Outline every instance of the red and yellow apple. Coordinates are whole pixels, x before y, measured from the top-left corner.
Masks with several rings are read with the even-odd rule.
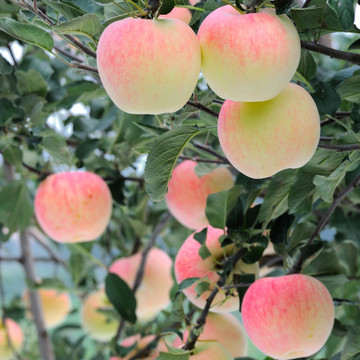
[[[192,16],[192,15],[189,9],[181,7],[177,7],[175,6],[172,11],[165,15],[160,15],[159,18],[173,18],[178,19],[183,21],[187,24],[189,24],[191,20]]]
[[[247,337],[242,325],[236,317],[230,313],[217,314],[215,313],[209,313],[206,318],[206,322],[202,332],[199,337],[199,341],[213,340],[217,341],[229,351],[233,358],[244,357],[247,353]],[[175,347],[180,347],[182,343],[178,336],[172,344]],[[187,330],[183,332],[184,341],[186,341],[188,337],[189,331]]]
[[[210,288],[198,297],[195,289],[196,283],[185,289],[183,291],[187,298],[194,304],[202,309],[205,307],[206,300],[214,287],[214,285],[219,279],[218,271],[222,269],[222,262],[226,257],[231,256],[234,250],[234,245],[229,245],[222,248],[219,239],[224,234],[223,230],[208,226],[207,230],[206,245],[211,254],[211,256],[203,260],[198,253],[201,246],[199,242],[194,239],[194,233],[187,238],[181,247],[176,257],[174,267],[176,279],[179,284],[184,280],[190,278],[198,277],[202,279],[205,278],[210,281]],[[229,312],[239,310],[239,299],[235,289],[231,289],[226,291],[218,292],[209,311],[216,312]],[[241,274],[254,274],[257,278],[259,270],[258,263],[252,264],[246,264],[240,260],[234,268],[232,273]],[[233,276],[229,276],[227,285],[231,285]]]
[[[222,106],[219,116],[218,127],[218,135],[221,148],[232,165],[242,173],[251,178],[266,178],[284,169],[302,167],[311,159],[318,145],[320,134],[320,119],[316,105],[311,96],[300,86],[290,83],[279,95],[269,101],[248,103],[226,100]]]
[[[250,286],[244,297],[241,310],[245,329],[253,343],[263,352],[270,357],[282,360],[309,357],[321,349],[331,333],[334,321],[334,307],[332,299],[326,287],[318,280],[312,277],[300,274],[295,274],[272,278],[263,278],[258,280]]]
[[[234,184],[233,178],[230,171],[224,167],[219,167],[204,176],[200,177],[195,173],[196,161],[186,160],[175,167],[172,173],[172,176],[168,184],[168,191],[166,195],[166,202],[169,210],[174,217],[183,225],[191,229],[197,230],[207,226],[209,224],[205,214],[207,195],[218,192],[230,189]]]
[[[248,102],[269,100],[281,92],[294,75],[300,60],[301,49],[299,36],[295,27],[289,18],[285,15],[277,16],[274,9],[262,9],[256,13],[242,14],[228,4],[217,9],[207,16],[200,26],[198,33],[202,57],[202,72],[211,89],[220,97],[230,100]]]
[[[43,231],[51,238],[59,242],[69,243],[89,241],[97,238],[104,232],[110,219],[112,208],[112,199],[110,191],[103,179],[94,173],[88,172],[64,172],[50,175],[40,184],[35,197],[35,215]]]
[[[223,346],[217,342],[213,341],[207,342],[198,342],[195,348],[188,358],[191,360],[233,360],[233,358],[229,351]]]
[[[52,289],[38,289],[38,290],[43,311],[45,324],[46,328],[52,328],[57,326],[65,320],[71,309],[71,300],[69,294]],[[29,294],[27,291],[24,296],[24,299],[27,304],[28,309],[29,307]],[[31,313],[28,315],[31,317]]]
[[[140,321],[144,321],[151,320],[160,311],[170,304],[170,291],[173,285],[173,281],[171,276],[172,260],[166,252],[157,248],[152,248],[148,254],[145,265],[143,278],[140,285],[135,294],[137,302],[136,314]],[[109,271],[116,274],[126,282],[131,289],[135,281],[138,270],[140,266],[142,256],[140,252],[131,256],[118,259],[110,266]]]
[[[109,301],[103,289],[102,290],[98,290],[91,293],[85,298],[82,305],[81,318],[83,329],[88,333],[90,337],[98,341],[103,342],[108,342],[115,336],[117,329],[119,325],[119,321],[115,318],[110,315],[105,314],[100,312],[101,309],[108,310],[112,310],[114,309],[112,305]]]
[[[182,108],[189,99],[196,85],[200,71],[201,55],[198,39],[192,29],[180,19],[155,19],[127,18],[122,20],[114,22],[105,29],[100,38],[97,50],[97,65],[102,83],[106,91],[114,103],[123,111],[134,114],[151,114],[172,113]]]
[[[5,322],[0,321],[0,360],[9,360],[15,358],[13,350],[15,350],[15,352],[19,352],[23,344],[23,333],[21,328],[14,320],[7,318],[3,321]]]

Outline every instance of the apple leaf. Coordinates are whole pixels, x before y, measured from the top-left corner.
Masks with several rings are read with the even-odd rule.
[[[205,213],[210,225],[216,228],[225,229],[227,216],[234,207],[236,203],[238,196],[240,192],[241,186],[235,186],[229,190],[224,191],[209,195],[207,199],[206,208]]]
[[[343,350],[341,354],[341,360],[349,360],[356,359],[355,357],[359,355],[360,353],[360,327],[358,326],[353,326],[349,331],[346,338],[345,344]]]
[[[288,236],[289,230],[295,218],[293,215],[289,215],[288,213],[284,213],[284,214],[277,218],[274,223],[270,231],[270,239],[272,243],[277,245],[282,244],[287,244],[288,242]]]
[[[158,10],[158,14],[161,15],[165,15],[171,12],[175,5],[174,0],[162,0],[160,4],[160,6]]]
[[[159,201],[163,199],[167,190],[167,186],[173,169],[176,163],[177,158],[190,140],[197,135],[203,132],[211,130],[214,128],[204,128],[200,129],[196,127],[181,127],[177,129],[169,131],[157,137],[153,143],[147,159],[144,176],[145,178],[145,187],[147,192],[151,197],[153,201]]]
[[[173,322],[177,322],[181,323],[185,318],[185,313],[183,307],[183,302],[185,298],[184,294],[181,291],[177,292],[172,302],[171,313],[171,319]]]
[[[301,52],[300,63],[299,63],[297,71],[309,81],[310,80],[315,76],[316,70],[316,63],[314,58],[310,51],[302,49]]]
[[[47,93],[47,88],[48,84],[40,73],[34,69],[30,69],[28,72],[20,71],[21,70],[15,72],[17,80],[17,89],[21,95],[33,94],[37,94],[41,97],[45,97]]]
[[[22,149],[14,145],[10,145],[4,150],[2,154],[6,161],[15,166],[20,165],[22,161],[23,155]]]
[[[0,29],[15,38],[29,43],[40,47],[50,52],[53,48],[54,42],[50,34],[46,31],[34,25],[29,24],[25,24],[17,21],[10,18],[0,18]]]
[[[183,280],[179,285],[179,291],[181,291],[191,286],[197,281],[201,278],[198,277],[193,277]]]
[[[122,318],[132,323],[135,323],[137,318],[135,312],[137,304],[136,299],[132,291],[124,280],[123,280],[117,275],[113,273],[109,273],[105,280],[105,291],[107,296],[109,300],[114,306]]]
[[[72,3],[68,2],[59,2],[48,0],[44,0],[42,1],[46,4],[56,12],[63,15],[65,17],[69,20],[80,16],[85,15],[85,11],[83,10],[79,7]]]
[[[360,102],[360,75],[355,75],[345,80],[337,89],[339,94],[340,94],[341,98],[347,100],[351,102],[358,103]]]

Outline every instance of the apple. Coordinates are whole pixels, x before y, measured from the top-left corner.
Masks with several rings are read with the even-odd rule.
[[[194,360],[233,360],[233,357],[225,347],[214,341],[210,341],[208,342],[201,342],[197,343],[195,348],[189,357],[189,359]]]
[[[134,114],[153,114],[172,113],[182,108],[189,99],[196,85],[200,71],[201,59],[200,45],[194,32],[189,26],[179,19],[153,19],[127,18],[112,23],[105,29],[100,38],[97,50],[97,65],[102,83],[106,91],[114,103],[123,111]]]
[[[194,233],[189,236],[182,245],[176,257],[174,267],[176,280],[179,284],[186,279],[196,277],[203,278],[207,277],[212,283],[216,283],[219,279],[218,273],[222,267],[222,262],[226,256],[231,256],[234,250],[234,245],[229,245],[222,248],[218,238],[225,234],[223,230],[207,226],[206,246],[212,255],[203,261],[198,252],[201,246],[194,238]],[[235,289],[232,289],[227,292],[218,292],[209,311],[216,312],[229,312],[239,310],[239,299]],[[211,285],[208,290],[198,297],[195,290],[196,284],[193,285],[183,290],[186,297],[195,305],[202,309],[205,307],[206,300],[215,286]],[[241,274],[254,274],[257,278],[259,270],[258,263],[252,264],[246,264],[240,260],[232,273]],[[226,285],[230,285],[232,281],[232,277],[230,276]]]
[[[279,95],[269,101],[248,103],[226,100],[221,108],[218,124],[218,135],[221,148],[232,165],[242,173],[251,178],[266,178],[284,169],[302,167],[311,159],[317,147],[320,136],[320,120],[318,110],[311,96],[300,86],[290,83],[285,88]]]
[[[136,314],[139,320],[144,321],[151,320],[160,311],[170,304],[170,291],[173,285],[173,280],[171,276],[172,260],[166,252],[157,248],[152,248],[148,254],[145,265],[143,278],[139,287],[135,294],[137,302]],[[109,272],[117,274],[121,278],[132,288],[141,262],[142,256],[141,252],[131,256],[118,259],[109,267]]]
[[[90,337],[98,341],[103,342],[108,342],[115,336],[119,323],[117,319],[103,313],[99,312],[100,309],[104,309],[113,310],[113,306],[109,301],[103,289],[100,289],[89,294],[84,300],[82,305],[81,318],[83,329],[88,333]]]
[[[186,160],[175,167],[172,173],[172,176],[168,184],[168,191],[165,198],[169,210],[174,217],[184,226],[195,230],[205,227],[209,224],[205,214],[207,195],[218,192],[230,189],[234,184],[233,178],[231,173],[226,167],[219,167],[204,176],[200,177],[195,173],[196,161]]]
[[[181,7],[177,7],[175,6],[172,11],[165,15],[160,15],[159,18],[173,18],[178,19],[183,21],[187,24],[189,24],[191,20],[192,16],[192,15],[189,9]]]
[[[217,9],[205,18],[200,27],[198,33],[202,56],[202,72],[211,89],[219,96],[225,99],[248,102],[259,101],[265,101],[273,98],[281,92],[294,75],[300,60],[301,49],[299,36],[295,27],[286,15],[277,16],[274,9],[262,9],[256,13],[242,14],[228,4]]]
[[[237,318],[230,313],[225,313],[221,314],[217,313],[209,313],[206,318],[206,322],[199,338],[200,341],[212,340],[216,340],[229,351],[233,358],[244,357],[247,353],[247,338],[243,327]],[[181,338],[177,337],[171,346],[180,347],[182,344]],[[185,330],[183,333],[184,341],[186,341],[188,337],[189,331]]]
[[[121,346],[128,347],[132,346],[136,343],[135,348],[128,353],[127,356],[121,358],[119,357],[111,357],[110,360],[118,360],[122,359],[124,360],[128,360],[148,345],[157,338],[153,335],[148,335],[142,338],[138,333],[125,339],[121,342]],[[155,360],[159,355],[160,351],[166,352],[167,348],[164,342],[160,339],[156,347],[157,348],[152,349],[148,355],[140,358],[143,360]]]
[[[23,334],[21,327],[14,321],[11,319],[7,318],[3,320],[5,321],[0,321],[0,360],[9,360],[14,358],[14,354],[13,349],[17,352],[20,351],[24,341]],[[8,343],[10,339],[10,344]]]
[[[71,309],[71,300],[69,294],[52,289],[37,289],[39,294],[44,316],[44,319],[46,328],[52,328],[57,326],[65,320]],[[29,307],[29,294],[27,291],[24,296],[24,299],[27,304],[28,309]],[[32,317],[31,313],[29,311],[29,316]]]
[[[110,191],[103,179],[94,173],[86,172],[67,172],[49,175],[40,185],[35,196],[35,214],[39,224],[45,233],[51,238],[59,242],[68,243],[81,242],[93,240],[100,236],[105,230],[111,216],[112,206],[112,199]]]
[[[250,286],[244,297],[241,310],[245,329],[252,342],[263,352],[270,357],[282,360],[309,357],[321,349],[331,333],[334,321],[334,307],[332,299],[326,287],[319,281],[312,277],[300,274],[295,274],[271,278],[271,277],[259,279]]]

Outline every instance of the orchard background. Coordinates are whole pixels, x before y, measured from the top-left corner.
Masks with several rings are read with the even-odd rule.
[[[117,287],[116,279],[107,277],[107,268],[115,259],[141,252],[145,261],[149,249],[154,246],[163,249],[174,259],[181,245],[191,232],[171,217],[163,199],[174,164],[185,159],[197,160],[196,172],[201,176],[218,166],[229,165],[219,146],[216,130],[217,116],[222,102],[206,85],[201,76],[193,96],[183,108],[174,114],[152,115],[130,115],[118,109],[108,97],[99,80],[95,59],[98,40],[105,27],[144,6],[143,2],[76,0],[60,1],[0,0],[0,295],[2,319],[12,318],[20,324],[26,337],[21,351],[14,354],[14,359],[94,359],[103,360],[127,350],[119,345],[121,339],[133,334],[181,333],[185,323],[195,326],[198,310],[187,301],[175,283],[171,291],[172,304],[149,323],[134,322],[135,302],[131,290]],[[304,3],[285,0],[263,1],[236,0],[236,5],[252,8],[265,4],[276,7],[278,13],[286,13],[294,22],[302,40],[301,61],[293,80],[305,88],[316,102],[321,118],[321,139],[315,155],[303,168],[284,170],[264,180],[250,179],[229,166],[237,183],[232,189],[208,196],[206,214],[212,226],[232,229],[231,241],[248,250],[246,262],[260,261],[260,269],[269,268],[267,276],[299,272],[316,277],[328,288],[336,306],[336,319],[333,331],[325,347],[310,359],[360,359],[360,187],[360,109],[360,32],[354,24],[356,0],[308,0]],[[41,231],[33,214],[33,201],[38,184],[51,173],[85,168],[101,176],[108,183],[113,199],[112,218],[104,234],[97,241],[67,245],[51,241]],[[111,342],[100,343],[90,338],[82,328],[79,315],[82,301],[87,294],[104,285],[105,278],[107,291],[117,298],[109,316],[118,322],[119,331]],[[50,331],[45,330],[39,305],[31,317],[27,314],[23,297],[26,287],[32,291],[34,303],[40,305],[37,289],[54,288],[71,294],[72,310],[65,322]],[[192,7],[191,27],[195,31],[210,12],[225,4],[218,0],[206,0]],[[247,359],[261,360],[267,358],[250,345]],[[174,5],[173,0],[164,0],[160,5],[160,13],[168,13]],[[161,359],[188,359],[188,354],[162,354]],[[185,0],[175,0],[176,6],[189,6]],[[263,253],[271,242],[275,251]],[[160,163],[155,160],[165,153],[169,155]],[[246,287],[239,287],[239,297],[243,296]],[[250,280],[238,278],[237,282],[246,283]]]

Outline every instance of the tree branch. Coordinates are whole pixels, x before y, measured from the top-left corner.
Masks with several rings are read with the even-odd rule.
[[[198,339],[200,335],[198,330],[205,325],[207,316],[210,310],[210,308],[220,288],[224,286],[226,282],[226,277],[224,273],[217,282],[217,286],[212,290],[209,296],[206,300],[206,304],[195,324],[193,328],[190,330],[188,338],[186,343],[183,347],[184,350],[193,350]],[[231,263],[232,269],[237,263],[247,252],[247,248],[241,248],[232,256],[227,259],[226,263]]]
[[[333,150],[340,152],[352,151],[356,150],[360,150],[360,144],[353,144],[339,145],[333,144],[319,143],[318,146],[319,148],[323,148]]]
[[[303,5],[302,8],[307,8],[310,4],[312,0],[306,0]]]
[[[187,103],[187,105],[189,105],[193,107],[203,111],[215,117],[218,117],[219,114],[215,111],[197,102],[191,101],[189,100]]]
[[[337,207],[348,194],[360,184],[360,174],[342,191],[334,198],[333,202],[330,207],[321,219],[318,224],[314,232],[310,238],[305,245],[306,246],[310,245],[315,239],[319,234],[329,220],[334,211]],[[293,266],[289,271],[288,274],[300,273],[302,269],[303,264],[305,260],[302,254],[301,254],[298,259]]]
[[[318,44],[312,42],[308,42],[301,40],[301,47],[308,50],[320,53],[326,55],[331,56],[329,57],[347,61],[354,64],[360,65],[360,54],[349,52],[342,51],[331,48]]]
[[[229,163],[228,159],[215,151],[209,147],[198,143],[195,143],[195,147],[204,151],[212,155],[213,155],[224,162],[224,163],[229,164]]]
[[[222,164],[229,164],[229,162],[224,162],[226,161],[220,160],[206,159],[195,157],[189,157],[181,155],[177,158],[184,160],[191,160],[196,162],[205,163]]]

